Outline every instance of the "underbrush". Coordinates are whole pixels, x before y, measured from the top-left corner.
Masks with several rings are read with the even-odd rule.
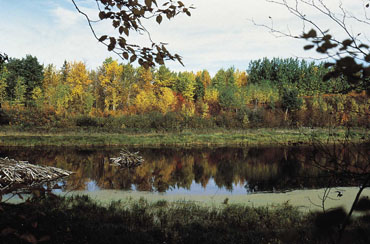
[[[151,203],[143,199],[136,201],[113,202],[107,206],[103,206],[84,196],[76,196],[69,198],[53,197],[16,205],[2,203],[0,209],[0,233],[3,243],[35,243],[40,240],[49,243],[326,243],[329,239],[317,236],[312,214],[305,215],[293,207],[287,204],[272,208],[262,207],[256,208],[239,205],[225,205],[217,207],[205,207],[192,202],[172,202],[160,201]],[[353,243],[364,243],[359,237],[353,236]],[[353,229],[349,231],[358,231]]]

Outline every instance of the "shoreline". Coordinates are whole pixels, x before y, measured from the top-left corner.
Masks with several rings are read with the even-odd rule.
[[[324,128],[278,129],[265,128],[238,130],[221,130],[217,131],[195,130],[191,130],[179,132],[150,132],[136,133],[124,132],[120,133],[116,132],[97,132],[91,129],[75,131],[66,129],[60,132],[49,132],[39,133],[15,130],[4,130],[4,128],[0,128],[0,146],[5,147],[35,147],[39,146],[68,147],[94,147],[109,146],[118,147],[122,146],[135,147],[178,147],[182,148],[187,147],[214,147],[231,146],[235,147],[242,146],[277,146],[275,145],[288,146],[309,145],[314,141],[328,144],[346,138],[346,128],[328,129]],[[351,137],[350,142],[355,143],[362,143],[368,141],[370,134],[368,130],[364,128],[355,128],[351,130]]]
[[[164,201],[171,203],[193,203],[205,207],[217,207],[229,205],[240,205],[250,207],[268,207],[272,209],[287,204],[296,207],[302,212],[313,212],[322,210],[320,196],[323,195],[325,188],[313,189],[296,190],[284,192],[266,192],[247,194],[224,195],[226,194],[214,195],[188,194],[173,194],[146,192],[125,191],[115,190],[83,191],[61,192],[56,195],[69,197],[85,195],[95,202],[104,206],[108,206],[113,202],[130,203],[144,200],[153,203]],[[359,188],[357,187],[336,187],[331,189],[329,197],[325,203],[326,210],[339,207],[343,207],[347,212],[351,207]],[[7,203],[16,204],[24,201],[15,196]],[[361,197],[370,197],[370,188],[367,188],[362,192]],[[339,197],[337,194],[338,189],[343,195]]]
[[[110,204],[113,201],[138,201],[143,198],[149,202],[167,201],[170,202],[192,202],[203,206],[214,207],[225,205],[225,199],[227,199],[227,204],[239,204],[251,207],[269,207],[273,208],[280,205],[288,204],[298,208],[304,212],[309,212],[322,210],[320,207],[321,201],[319,198],[324,192],[325,187],[318,189],[314,189],[296,190],[285,192],[272,193],[272,192],[237,195],[217,195],[169,194],[163,194],[144,192],[132,192],[112,190],[104,190],[92,192],[82,191],[77,191],[67,194],[67,196],[80,195],[87,195],[93,200],[101,204],[106,205]],[[340,206],[344,207],[348,212],[358,191],[359,187],[335,187],[330,193],[330,198],[325,202],[326,209],[336,208]],[[363,197],[365,196],[370,197],[370,189],[366,188],[361,195]],[[338,197],[337,195],[337,190],[341,191],[344,196]]]

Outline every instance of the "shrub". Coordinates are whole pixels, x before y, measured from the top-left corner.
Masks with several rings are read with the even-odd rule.
[[[10,117],[6,112],[1,109],[0,110],[0,125],[9,125],[9,124],[11,121]]]
[[[93,118],[89,116],[80,116],[75,119],[75,122],[76,126],[80,126],[81,127],[86,126],[90,126],[97,127],[98,125],[98,120],[95,118]]]
[[[282,110],[274,110],[266,109],[263,113],[263,126],[271,128],[272,127],[280,127],[284,125],[284,114],[280,111]]]

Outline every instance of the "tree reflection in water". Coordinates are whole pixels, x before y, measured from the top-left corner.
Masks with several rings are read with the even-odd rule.
[[[109,158],[119,154],[120,149],[102,148],[96,149],[48,148],[0,148],[0,157],[8,157],[20,160],[26,160],[37,164],[57,167],[76,172],[64,182],[66,190],[87,190],[89,185],[98,187],[89,187],[93,189],[106,189],[131,190],[157,192],[168,192],[185,191],[191,193],[194,186],[204,188],[206,194],[207,186],[210,182],[218,187],[231,192],[237,187],[245,186],[245,192],[268,191],[282,191],[301,188],[315,188],[327,186],[327,179],[325,173],[310,165],[310,156],[314,152],[308,147],[263,147],[261,148],[218,148],[196,149],[138,149],[145,160],[143,164],[137,168],[120,170],[109,163]],[[350,184],[351,182],[344,182],[340,184]]]

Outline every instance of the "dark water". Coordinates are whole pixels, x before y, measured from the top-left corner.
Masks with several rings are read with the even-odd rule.
[[[168,194],[243,194],[264,191],[285,191],[295,189],[306,189],[317,188],[332,185],[352,185],[357,183],[350,177],[340,177],[334,178],[331,173],[333,157],[342,158],[350,165],[368,163],[369,156],[368,145],[359,145],[354,148],[343,150],[336,148],[333,156],[328,152],[309,147],[271,147],[249,148],[218,148],[196,149],[173,149],[169,148],[155,149],[146,148],[138,149],[131,149],[131,151],[139,151],[145,161],[143,165],[131,170],[126,169],[120,170],[109,163],[109,158],[118,156],[120,148],[112,148],[78,149],[70,148],[0,148],[0,157],[7,157],[19,160],[26,160],[31,163],[57,167],[75,172],[72,176],[60,182],[64,191],[75,190],[82,190],[97,191],[101,189],[131,190],[136,191],[162,192]],[[357,155],[364,155],[361,163],[357,162],[360,157]]]

